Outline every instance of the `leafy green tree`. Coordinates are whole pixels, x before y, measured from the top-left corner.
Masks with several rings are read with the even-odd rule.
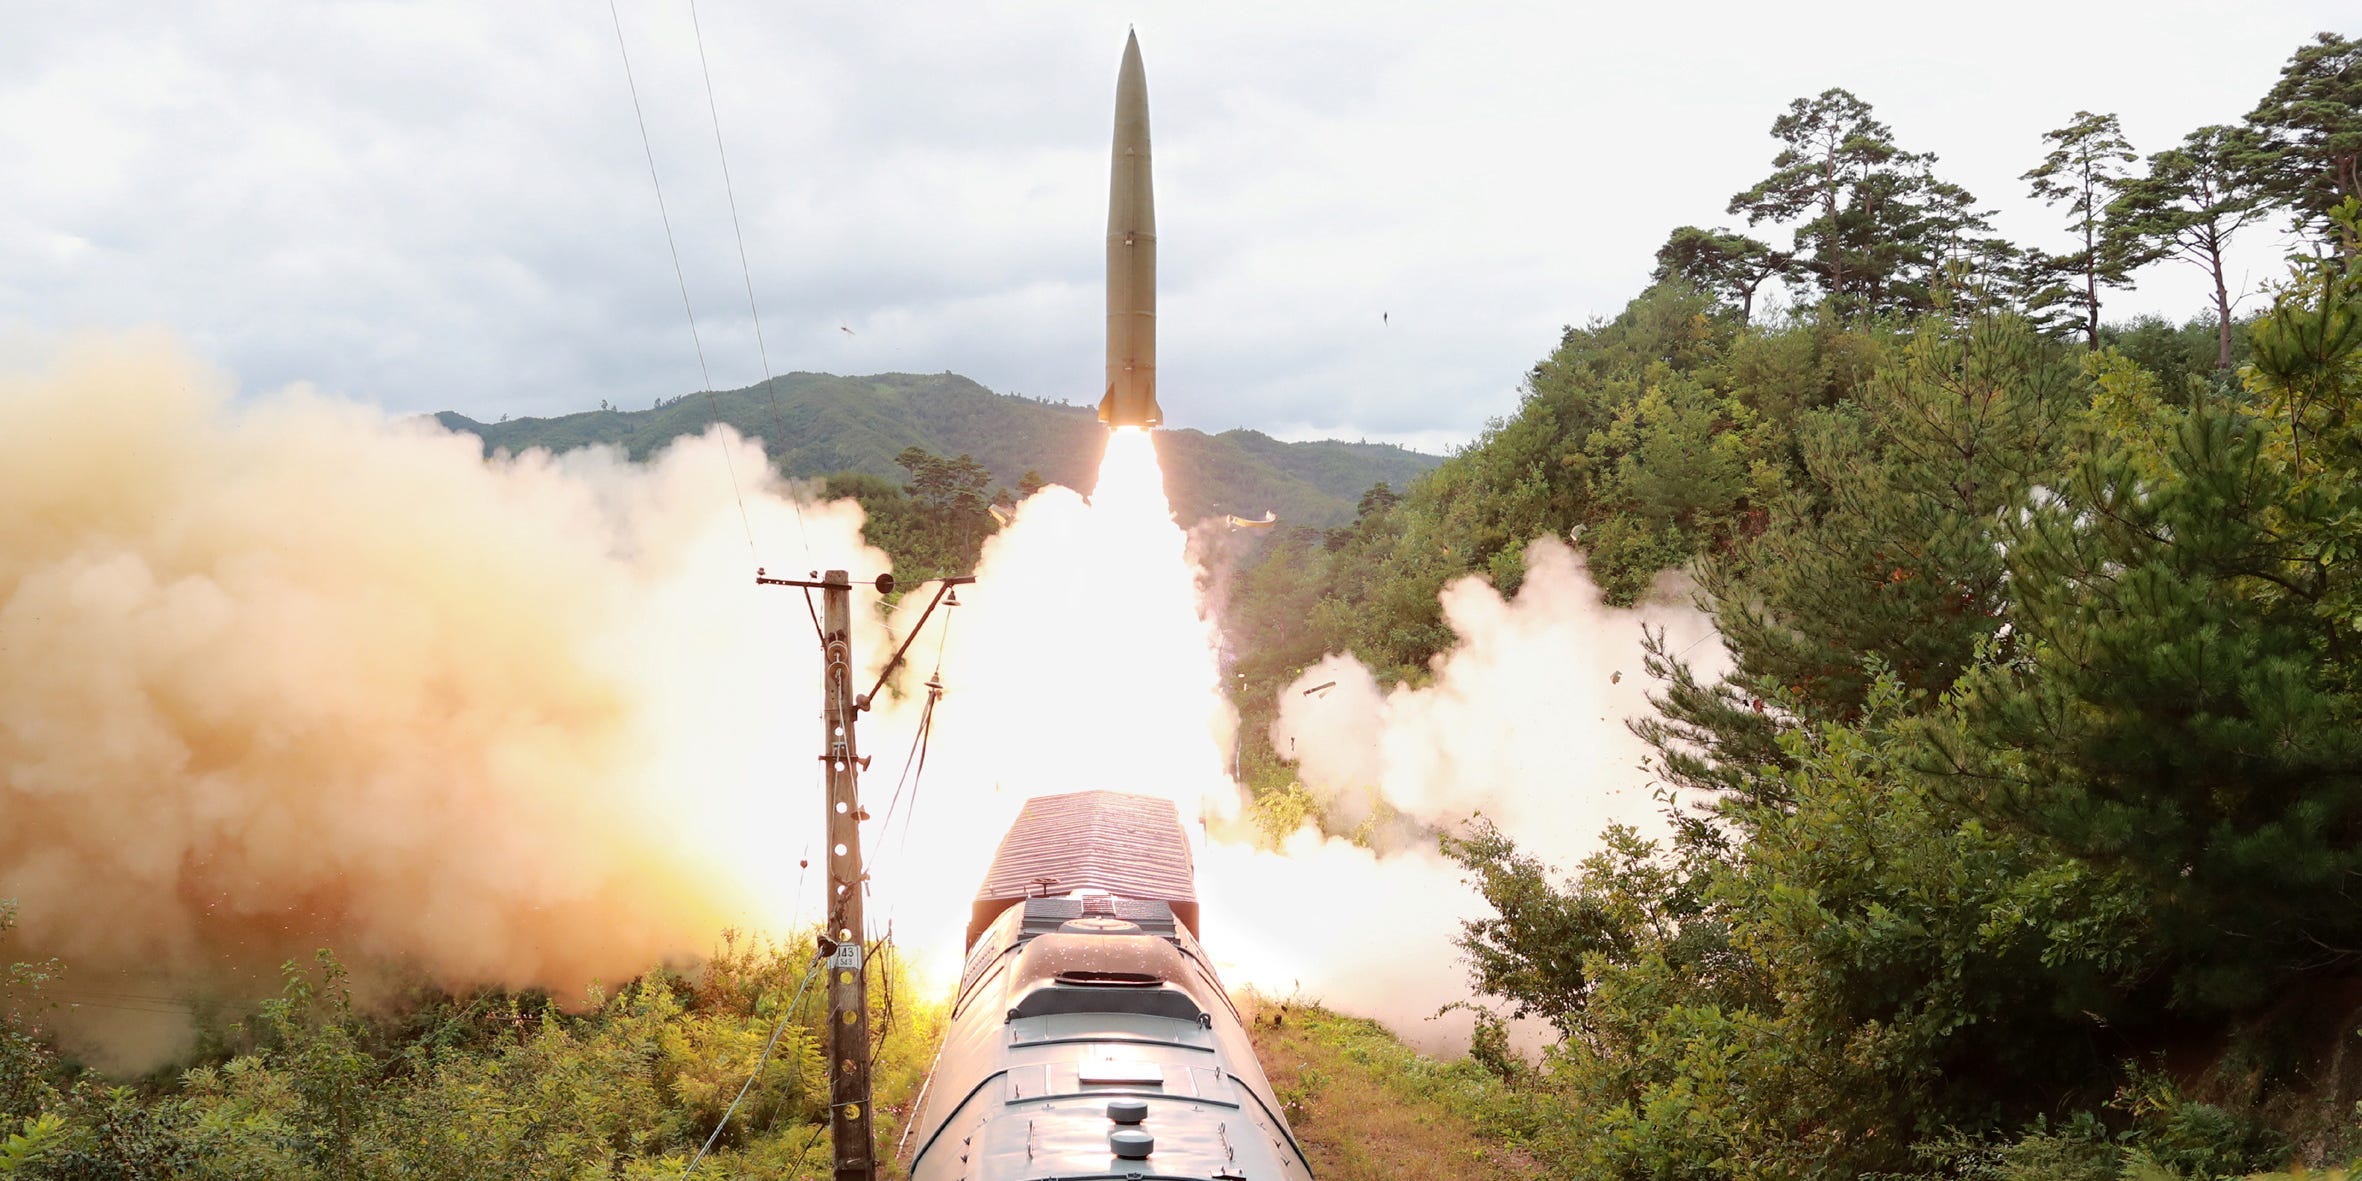
[[[1918,224],[1911,228],[1910,239],[1922,245],[1913,263],[1918,287],[1905,292],[1911,309],[1949,309],[1964,315],[2012,310],[2023,304],[2017,278],[2024,264],[2024,252],[1992,230],[1992,211],[1977,208],[1975,196],[1960,186],[1929,176],[1925,184]]]
[[[2118,181],[2118,195],[2108,208],[2108,219],[2124,239],[2135,266],[2162,258],[2176,258],[2204,269],[2213,283],[2217,329],[2217,368],[2230,370],[2233,356],[2232,303],[2226,280],[2225,255],[2231,236],[2264,215],[2266,193],[2257,185],[2253,162],[2259,150],[2253,136],[2240,129],[2217,125],[2194,129],[2179,146],[2148,156],[2145,174]]]
[[[1867,177],[1859,189],[1857,203],[1841,217],[1840,234],[1846,253],[1860,262],[1856,308],[1873,315],[1914,315],[1934,308],[1947,259],[1974,234],[1989,227],[1967,190],[1935,178],[1931,154],[1912,154],[1898,159],[1896,168]]]
[[[2251,159],[2254,181],[2274,203],[2291,209],[2298,229],[2334,242],[2347,259],[2355,257],[2362,247],[2350,231],[2341,232],[2328,212],[2343,199],[2362,198],[2362,43],[2325,31],[2293,54],[2278,80],[2247,118],[2263,149]]]
[[[2285,491],[2259,457],[2263,431],[2211,411],[2195,417],[2176,459],[2178,480],[2151,486],[2122,458],[2096,462],[2041,507],[2014,550],[2022,655],[1969,677],[1963,699],[1973,743],[1948,765],[1962,795],[1983,812],[2014,821],[2092,862],[2139,872],[2157,898],[2160,932],[2182,962],[2176,982],[2185,1001],[2203,1007],[2252,1005],[2303,946],[2350,947],[2357,932],[2349,909],[2321,903],[2362,868],[2362,749],[2355,704],[2316,657],[2320,631],[2297,602],[2273,609],[2242,584],[2280,577],[2294,554],[2279,553],[2257,510]]]
[[[1380,481],[1364,492],[1357,502],[1356,523],[1364,522],[1373,516],[1389,512],[1402,502],[1402,496],[1391,488],[1388,483]]]
[[[1680,861],[1661,856],[1661,847],[1625,825],[1613,825],[1602,836],[1602,850],[1585,860],[1571,882],[1562,886],[1552,868],[1525,853],[1489,822],[1479,822],[1467,835],[1443,837],[1442,850],[1469,872],[1495,915],[1466,921],[1457,943],[1468,956],[1476,990],[1509,1002],[1511,1016],[1544,1018],[1568,1038],[1581,1036],[1597,973],[1634,963],[1646,945],[1676,951],[1690,968],[1727,951],[1727,943],[1711,925],[1707,892],[1712,862],[1728,848],[1714,841],[1686,841],[1675,847]]]
[[[2110,220],[2110,204],[2127,174],[2126,164],[2138,158],[2124,138],[2117,115],[2078,111],[2068,124],[2043,135],[2051,147],[2043,162],[2020,178],[2031,182],[2031,195],[2051,205],[2066,202],[2070,228],[2082,245],[2071,253],[2043,256],[2046,270],[2079,280],[2080,290],[2069,295],[2072,303],[2081,309],[2088,348],[2099,348],[2101,288],[2128,285],[2135,257]]]
[[[0,899],[0,1176],[28,1175],[32,1164],[63,1144],[67,1134],[56,1108],[62,1100],[60,1065],[41,1036],[42,990],[61,970],[55,960],[19,961],[10,956],[17,913],[13,899]]]
[[[896,456],[896,462],[911,473],[912,479],[904,490],[929,508],[950,513],[972,513],[980,511],[986,502],[985,491],[991,484],[991,472],[965,453],[947,460],[914,446],[906,448]]]
[[[2308,1096],[2311,1050],[2349,1035],[2302,1016],[2317,1002],[2344,1017],[2362,929],[2345,897],[2362,862],[2362,444],[2362,281],[2344,267],[2309,267],[2232,351],[2250,359],[2236,388],[2218,375],[2221,318],[2105,326],[2095,354],[1994,309],[1973,203],[1913,158],[1845,197],[1839,229],[1892,224],[1895,234],[1841,239],[1852,314],[1744,326],[1691,281],[1654,284],[1614,319],[1571,328],[1532,375],[1520,410],[1391,503],[1371,492],[1351,527],[1277,530],[1234,581],[1224,623],[1248,680],[1267,696],[1322,652],[1352,649],[1390,680],[1416,680],[1443,643],[1433,595],[1447,579],[1474,572],[1514,588],[1522,545],[1544,532],[1576,537],[1609,594],[1628,597],[1663,567],[1698,562],[1738,671],[1710,681],[1654,639],[1659,714],[1636,722],[1668,793],[1671,836],[1655,843],[1621,830],[1567,876],[1481,825],[1444,842],[1492,909],[1462,930],[1476,987],[1563,1035],[1518,1085],[1549,1121],[1531,1143],[1559,1174],[1618,1178],[2228,1176],[2288,1162],[2337,1163],[2357,1148],[2350,1095]],[[1317,812],[1282,765],[1249,773],[1282,831]],[[1863,318],[1924,301],[1933,311],[1912,323]],[[2125,1063],[2174,1052],[2173,1081]]]
[[[1584,542],[1620,598],[1638,596],[1658,571],[1678,567],[1713,547],[1733,523],[1750,490],[1747,448],[1752,418],[1705,384],[1685,375],[1661,374],[1584,441],[1586,451],[1595,458]]]
[[[1787,271],[1790,260],[1786,255],[1757,240],[1721,229],[1707,230],[1691,225],[1676,228],[1656,254],[1657,267],[1651,277],[1654,282],[1678,280],[1736,303],[1742,323],[1751,319],[1754,296],[1764,282]]]
[[[25,1118],[13,1131],[5,1124],[0,1124],[0,1178],[34,1177],[34,1165],[54,1150],[64,1146],[72,1132],[62,1115],[49,1113]]]
[[[2236,369],[2249,358],[2247,328],[2256,318],[2255,312],[2234,318],[2232,339],[2233,370],[2226,372],[2215,365],[2219,355],[2219,326],[2211,313],[2198,315],[2178,325],[2160,316],[2146,315],[2107,327],[2103,342],[2135,365],[2156,377],[2167,400],[2185,406],[2200,399],[2201,392],[2227,397],[2237,396],[2238,384]]]
[[[325,1175],[352,1176],[377,1066],[361,1046],[360,1020],[354,1010],[344,967],[324,950],[317,956],[318,979],[296,962],[285,965],[286,991],[262,1005],[262,1021],[272,1042],[273,1053],[285,1063],[299,1107],[296,1146],[303,1159]]]

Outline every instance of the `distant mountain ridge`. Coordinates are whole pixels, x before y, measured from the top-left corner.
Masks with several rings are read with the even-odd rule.
[[[556,417],[483,423],[449,410],[434,416],[444,427],[480,436],[487,452],[539,448],[561,451],[594,444],[617,445],[638,460],[681,435],[697,434],[717,420],[764,442],[775,463],[792,477],[813,478],[850,471],[905,478],[893,457],[913,445],[942,456],[970,455],[1012,489],[1028,468],[1054,483],[1087,489],[1093,480],[1105,432],[1091,408],[1000,394],[957,374],[844,376],[796,371],[744,389],[672,398],[647,411],[597,410]],[[1157,432],[1170,498],[1184,523],[1223,513],[1257,517],[1269,510],[1291,523],[1326,527],[1352,519],[1359,496],[1377,482],[1401,488],[1442,459],[1393,445],[1337,441],[1286,443],[1249,429],[1210,435],[1192,429]]]

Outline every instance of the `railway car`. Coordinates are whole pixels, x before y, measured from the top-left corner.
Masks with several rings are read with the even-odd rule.
[[[944,1043],[911,1132],[918,1144],[909,1166],[912,1181],[1148,1181],[1309,1181],[1311,1170],[1252,1051],[1245,1027],[1200,945],[1191,852],[1176,809],[1167,800],[1096,790],[1030,800],[1000,846],[973,907],[967,958]]]

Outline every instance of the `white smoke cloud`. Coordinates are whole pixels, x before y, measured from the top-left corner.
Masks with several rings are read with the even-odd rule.
[[[1470,577],[1444,591],[1443,612],[1459,639],[1426,685],[1381,691],[1372,673],[1348,656],[1331,656],[1298,678],[1269,737],[1332,807],[1332,827],[1351,831],[1381,811],[1392,821],[1363,829],[1367,845],[1302,829],[1271,850],[1229,840],[1240,791],[1225,772],[1236,719],[1219,692],[1218,638],[1204,598],[1208,582],[1155,487],[1145,440],[1119,434],[1091,499],[1054,487],[1032,498],[990,543],[940,650],[946,685],[923,805],[881,835],[878,891],[909,941],[934,950],[940,975],[997,839],[1028,797],[1101,787],[1166,796],[1207,826],[1197,855],[1205,942],[1232,986],[1308,998],[1382,1020],[1415,1044],[1443,1054],[1464,1051],[1471,1017],[1435,1014],[1470,991],[1454,938],[1485,903],[1433,839],[1483,814],[1529,849],[1565,867],[1591,851],[1609,822],[1661,829],[1642,744],[1624,723],[1647,709],[1640,627],[1666,627],[1673,648],[1709,669],[1719,657],[1708,620],[1686,604],[1677,578],[1637,610],[1606,607],[1571,549],[1546,538],[1528,551],[1529,576],[1513,599]],[[924,680],[936,659],[923,636],[909,684]],[[885,712],[906,733],[910,702]]]
[[[0,896],[21,900],[23,952],[61,956],[88,997],[267,990],[279,961],[330,944],[372,972],[551,988],[561,996],[705,949],[726,925],[779,933],[817,916],[819,831],[817,660],[807,614],[792,592],[752,586],[750,548],[795,571],[845,567],[862,583],[888,563],[860,540],[856,505],[791,503],[755,447],[722,430],[634,465],[609,449],[482,459],[476,440],[299,389],[243,402],[160,340],[81,341],[35,374],[0,381],[0,749]],[[1679,650],[1711,637],[1702,617],[1669,601],[1626,612],[1602,607],[1570,551],[1542,541],[1513,600],[1472,579],[1445,591],[1445,615],[1460,638],[1427,685],[1385,691],[1350,657],[1330,657],[1291,687],[1270,737],[1349,827],[1386,806],[1368,847],[1304,830],[1271,851],[1214,840],[1199,851],[1205,939],[1233,983],[1376,1015],[1431,1049],[1464,1046],[1466,1023],[1428,1020],[1467,989],[1451,938],[1482,901],[1425,839],[1483,813],[1537,854],[1571,865],[1608,821],[1653,822],[1641,747],[1622,722],[1645,707],[1638,624],[1665,624]],[[1226,772],[1237,720],[1224,699],[1204,577],[1164,502],[1147,438],[1118,433],[1093,496],[1047,488],[986,546],[976,584],[915,643],[901,686],[863,720],[873,931],[889,923],[937,979],[956,966],[960,923],[1001,832],[1027,797],[1097,787],[1161,795],[1222,834],[1241,800]],[[136,1015],[98,1008],[81,1023],[115,1065],[146,1065],[171,1052],[171,1027],[133,1045]],[[892,797],[937,662],[948,687],[915,796]],[[928,593],[920,588],[887,630],[857,592],[855,645],[872,674]]]
[[[1686,579],[1668,575],[1642,605],[1628,609],[1607,606],[1576,552],[1554,538],[1542,538],[1526,551],[1527,576],[1512,599],[1473,575],[1453,582],[1441,594],[1442,615],[1457,637],[1453,648],[1436,659],[1431,681],[1382,692],[1372,672],[1348,655],[1330,654],[1285,690],[1269,736],[1277,752],[1296,761],[1305,785],[1336,806],[1343,827],[1359,824],[1381,801],[1407,822],[1375,835],[1382,844],[1399,843],[1407,831],[1456,830],[1478,815],[1489,819],[1529,849],[1567,866],[1596,849],[1596,836],[1609,822],[1660,831],[1663,823],[1644,762],[1652,752],[1625,724],[1652,711],[1646,696],[1656,686],[1643,672],[1642,628],[1664,628],[1669,648],[1710,676],[1724,659],[1709,618],[1688,603]]]
[[[1452,947],[1464,921],[1486,912],[1481,897],[1435,849],[1436,832],[1461,832],[1477,816],[1492,821],[1525,849],[1566,870],[1598,847],[1598,835],[1613,822],[1660,834],[1665,824],[1644,762],[1650,751],[1625,725],[1649,711],[1640,629],[1664,627],[1670,647],[1711,676],[1723,656],[1707,617],[1686,603],[1686,580],[1671,576],[1637,609],[1608,607],[1572,549],[1545,537],[1527,550],[1527,578],[1512,598],[1475,576],[1455,581],[1440,596],[1456,645],[1435,659],[1430,681],[1382,691],[1370,669],[1348,655],[1328,655],[1285,690],[1268,738],[1328,807],[1331,829],[1357,833],[1367,846],[1305,830],[1291,835],[1277,854],[1217,850],[1201,880],[1231,900],[1219,913],[1242,915],[1266,958],[1245,970],[1264,991],[1296,991],[1384,1020],[1412,1042],[1445,1053],[1464,1048],[1471,1019],[1463,1013],[1435,1021],[1436,1010],[1469,995],[1466,967]],[[1544,1035],[1532,1026],[1516,1032],[1529,1049]]]
[[[65,959],[73,989],[267,989],[278,961],[320,946],[452,984],[546,985],[562,995],[706,948],[726,924],[778,928],[794,904],[794,848],[819,824],[805,724],[819,712],[803,607],[752,587],[748,533],[878,570],[851,505],[791,507],[756,449],[723,430],[634,466],[609,449],[482,459],[476,439],[301,390],[233,403],[224,379],[194,367],[163,340],[112,337],[69,345],[46,370],[0,382],[0,655],[0,896],[20,900],[24,949]],[[721,464],[724,447],[747,488],[743,522]],[[116,1047],[134,1066],[164,1046]]]

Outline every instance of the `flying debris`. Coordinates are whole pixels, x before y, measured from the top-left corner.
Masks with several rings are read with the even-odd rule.
[[[1135,34],[1128,37],[1117,84],[1107,242],[1106,298],[1107,314],[1107,391],[1099,407],[1099,419],[1112,427],[1157,427],[1163,418],[1155,396],[1155,290],[1156,244],[1146,82]]]
[[[1274,511],[1267,510],[1266,514],[1261,519],[1245,518],[1234,515],[1226,515],[1226,521],[1231,529],[1266,529],[1276,525],[1277,519]]]

